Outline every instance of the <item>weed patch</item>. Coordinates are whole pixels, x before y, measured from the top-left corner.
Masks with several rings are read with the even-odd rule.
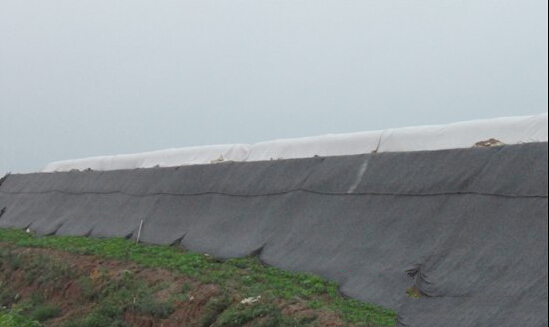
[[[12,310],[0,309],[0,327],[41,327],[41,324],[37,321],[31,319],[23,315],[16,310]]]
[[[61,308],[56,305],[52,304],[43,304],[45,305],[40,305],[35,308],[32,312],[31,317],[34,320],[41,322],[43,322],[50,319],[58,317],[61,315]]]

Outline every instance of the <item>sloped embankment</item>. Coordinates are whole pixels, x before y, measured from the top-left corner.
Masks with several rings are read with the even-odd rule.
[[[8,318],[21,319],[15,326],[22,327],[24,320],[41,322],[46,326],[77,327],[136,326],[162,326],[221,327],[240,326],[281,327],[393,326],[396,320],[394,312],[343,298],[337,290],[337,285],[308,274],[294,274],[263,266],[257,259],[252,257],[223,261],[169,246],[148,246],[121,239],[100,240],[77,237],[50,237],[36,238],[22,231],[0,229],[0,307],[0,326],[9,327]]]

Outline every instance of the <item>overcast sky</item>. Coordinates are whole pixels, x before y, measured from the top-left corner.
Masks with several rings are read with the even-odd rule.
[[[270,139],[367,130],[546,112],[548,107],[548,0],[397,1],[393,0],[327,1],[260,1],[160,1],[0,0],[0,172],[39,170],[50,161],[97,155],[138,152],[173,147],[225,143],[250,143]]]

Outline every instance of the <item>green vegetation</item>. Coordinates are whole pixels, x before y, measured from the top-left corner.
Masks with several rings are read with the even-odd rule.
[[[310,324],[316,317],[305,317],[298,319],[293,319],[282,315],[276,306],[262,303],[257,303],[250,306],[241,304],[233,306],[226,310],[217,318],[215,326],[224,327],[236,327],[241,326],[257,318],[264,317],[269,317],[259,323],[257,327],[290,327],[309,326]]]
[[[97,281],[101,286],[90,290],[94,294],[86,293],[81,294],[83,297],[94,298],[98,304],[88,315],[82,318],[75,318],[64,324],[64,327],[77,327],[126,326],[123,317],[125,312],[134,312],[156,318],[167,318],[174,310],[172,301],[169,300],[164,302],[158,301],[154,295],[156,289],[143,280],[138,278],[131,271],[125,271],[122,275],[116,278],[111,278],[107,274],[98,276]]]
[[[5,320],[10,316],[12,321],[20,316],[25,318],[36,323],[47,321],[47,320],[58,317],[61,313],[61,309],[57,305],[51,304],[37,303],[32,299],[25,301],[12,305],[8,311],[7,307],[2,307],[0,310],[0,316],[3,316]],[[15,298],[14,304],[20,299]]]
[[[37,321],[35,321],[22,315],[21,313],[16,310],[10,310],[0,309],[0,327],[39,327],[42,325]]]
[[[64,327],[93,327],[126,326],[123,317],[126,312],[132,312],[155,318],[167,318],[173,311],[173,300],[158,301],[155,294],[160,287],[151,287],[145,280],[138,278],[130,271],[124,271],[118,276],[111,276],[108,271],[98,271],[94,276],[94,280],[87,276],[80,276],[76,281],[80,290],[80,298],[73,298],[68,301],[79,301],[84,304],[86,300],[92,300],[98,303],[91,312],[83,316],[76,317],[63,324]],[[32,322],[32,326],[40,326],[39,322],[44,322],[60,316],[62,312],[61,308],[56,304],[47,302],[48,296],[60,291],[62,286],[67,284],[77,277],[78,272],[64,263],[41,254],[37,255],[21,254],[16,252],[10,247],[0,249],[0,262],[5,273],[12,275],[19,269],[23,271],[22,281],[28,286],[32,286],[33,292],[28,299],[23,299],[6,285],[0,284],[0,296],[3,306],[10,306],[10,310],[3,310],[2,316],[5,321],[20,323],[24,317],[29,317],[28,323]]]
[[[55,318],[61,315],[61,309],[57,306],[53,304],[45,304],[35,308],[32,311],[31,317],[33,320],[42,321],[46,321],[50,319]]]
[[[287,272],[263,265],[256,256],[222,261],[212,257],[187,251],[177,247],[137,244],[125,239],[99,239],[59,236],[36,237],[23,231],[0,229],[0,242],[15,247],[22,247],[54,249],[80,255],[94,255],[116,260],[136,263],[143,267],[168,269],[204,284],[214,284],[220,286],[224,295],[210,300],[206,305],[206,311],[210,313],[202,316],[200,326],[239,326],[249,321],[264,317],[260,326],[310,326],[315,317],[295,319],[284,316],[273,303],[277,300],[302,303],[311,309],[335,312],[343,321],[360,326],[394,326],[396,322],[396,312],[346,298],[339,293],[337,283],[326,281],[312,274]],[[120,319],[121,313],[127,310],[139,311],[151,316],[161,318],[169,316],[173,311],[173,299],[163,302],[157,301],[153,295],[155,290],[129,272],[121,278],[106,280],[99,292],[88,278],[79,277],[78,281],[84,300],[92,300],[100,304],[85,318],[67,323],[66,327],[103,326],[125,326]],[[43,258],[37,257],[30,260],[25,278],[30,283],[50,282],[54,288],[68,278],[74,278],[74,272],[66,266],[53,264]],[[261,296],[264,301],[248,305],[233,304],[228,295],[237,293],[241,299]],[[19,256],[9,251],[4,251],[0,264],[8,264],[15,268],[22,263]],[[8,305],[14,300],[15,294],[4,294],[0,286],[0,304]],[[49,309],[34,316],[37,321],[54,316],[55,310]],[[2,325],[2,321],[8,319],[0,314],[0,327],[12,325]],[[108,321],[108,324],[99,324],[98,321]],[[184,289],[180,296],[186,297]]]

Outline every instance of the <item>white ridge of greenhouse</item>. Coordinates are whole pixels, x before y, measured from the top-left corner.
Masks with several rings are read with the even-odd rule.
[[[176,166],[217,163],[229,161],[255,161],[331,156],[350,155],[377,152],[426,151],[473,147],[477,142],[493,139],[505,144],[515,144],[548,141],[548,113],[538,115],[517,117],[508,117],[460,122],[450,124],[399,128],[344,134],[331,134],[318,136],[275,140],[250,144],[229,144],[178,148],[131,154],[92,157],[79,159],[52,162],[44,168],[42,172],[57,172],[88,169],[102,171],[110,170]]]

